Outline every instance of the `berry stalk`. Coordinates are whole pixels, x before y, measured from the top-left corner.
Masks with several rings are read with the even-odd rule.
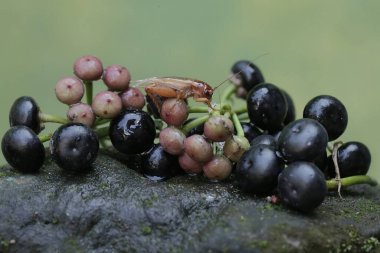
[[[84,81],[86,93],[86,98],[87,104],[91,105],[92,104],[93,92],[93,85],[92,81]]]
[[[342,177],[339,181],[335,179],[331,179],[326,181],[326,183],[328,190],[335,190],[339,188],[339,185],[341,185],[341,187],[346,187],[359,184],[367,184],[371,186],[375,186],[378,184],[377,181],[369,176],[365,175],[357,175],[359,176],[354,176],[343,178]]]
[[[39,117],[42,122],[50,122],[54,123],[65,124],[69,122],[66,118],[61,117],[53,115],[41,113],[40,112]]]
[[[184,134],[186,134],[193,128],[199,125],[200,125],[208,120],[209,116],[210,115],[207,115],[200,117],[192,121],[187,124],[184,125],[182,129],[182,132],[183,130]]]
[[[191,113],[208,113],[210,109],[209,107],[203,106],[192,106],[188,107],[188,112]]]
[[[232,116],[232,120],[234,124],[235,128],[237,132],[237,136],[244,137],[244,131],[241,124],[239,119],[236,113],[233,113]]]
[[[49,141],[52,136],[52,133],[47,133],[49,134],[42,134],[38,136],[38,137],[42,144],[43,143]]]

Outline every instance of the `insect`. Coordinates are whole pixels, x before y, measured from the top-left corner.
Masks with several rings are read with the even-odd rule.
[[[149,78],[135,81],[136,85],[149,84],[144,88],[147,94],[153,101],[156,104],[157,108],[161,108],[160,104],[161,104],[159,97],[169,98],[186,99],[192,96],[196,102],[205,102],[212,110],[211,100],[214,90],[210,85],[205,82],[198,80],[189,78],[175,77],[153,77]]]

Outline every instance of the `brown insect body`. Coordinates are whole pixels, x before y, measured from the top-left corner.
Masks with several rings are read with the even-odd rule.
[[[137,84],[150,84],[144,88],[148,96],[150,96],[154,103],[160,108],[160,107],[157,103],[156,95],[157,96],[168,98],[186,99],[192,96],[196,102],[204,102],[212,109],[211,100],[213,93],[213,88],[205,82],[189,78],[175,77],[155,77],[147,79],[136,81]]]

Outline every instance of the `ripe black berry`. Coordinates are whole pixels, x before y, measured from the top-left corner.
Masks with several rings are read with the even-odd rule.
[[[289,94],[284,90],[282,90],[282,92],[287,102],[288,110],[285,118],[283,124],[286,125],[295,120],[296,116],[295,106],[293,100]]]
[[[341,177],[346,177],[358,175],[366,175],[369,169],[371,161],[371,155],[369,149],[363,143],[359,142],[347,142],[339,147],[337,151],[337,159]],[[331,157],[330,155],[328,165],[328,171],[330,176],[333,177],[335,176],[335,168]]]
[[[327,132],[329,137],[329,141],[335,140],[345,131],[348,121],[348,117],[346,109],[344,105],[336,98],[332,96],[325,95],[321,95],[314,98],[308,102],[304,109],[303,114],[303,118],[311,118],[316,120],[324,126]]]
[[[257,145],[262,144],[266,145],[271,146],[274,148],[278,147],[277,146],[276,138],[271,135],[265,134],[261,134],[263,135],[258,136],[251,141],[250,145],[253,146]]]
[[[141,171],[143,175],[152,180],[157,181],[161,181],[167,179],[176,175],[180,173],[181,169],[178,162],[178,157],[165,152],[161,145],[155,144],[144,156],[141,167]]]
[[[126,154],[138,154],[148,150],[153,144],[156,132],[154,122],[150,116],[146,112],[138,110],[126,110],[117,117],[112,120],[110,124],[109,132],[109,136],[114,147],[119,151]]]
[[[280,198],[285,205],[302,212],[309,212],[313,210],[321,204],[327,194],[327,188],[324,176],[317,166],[312,163],[306,162],[293,162],[279,174],[278,181],[278,192]]]
[[[7,131],[3,137],[1,145],[3,154],[8,163],[13,167],[23,172],[34,172],[38,171],[43,164],[45,157],[45,150],[41,142],[36,134],[29,128],[25,126],[14,126]]]
[[[328,136],[326,131],[322,125],[315,120],[311,119],[299,119],[289,124],[282,130],[278,140],[278,149],[283,157],[287,162],[300,161],[312,161],[318,156],[325,152],[327,146],[328,140]]]
[[[247,105],[248,113],[251,123],[264,130],[275,131],[281,129],[284,120],[288,110],[287,103],[285,97],[280,89],[274,85],[269,83],[266,83],[255,86],[248,94],[247,99]]]
[[[33,130],[37,135],[42,129],[42,125],[39,116],[40,110],[37,104],[33,98],[27,96],[23,96],[17,99],[16,99],[12,106],[10,110],[9,117],[10,127],[20,125],[26,126]]]
[[[245,191],[250,193],[261,194],[268,194],[273,191],[277,184],[277,178],[284,166],[283,162],[277,157],[276,152],[274,147],[266,145],[260,144],[251,147],[247,152],[245,152],[239,161],[236,168],[236,178],[238,187]]]
[[[50,141],[50,151],[53,159],[57,164],[57,165],[63,169],[79,172],[89,169],[97,156],[99,145],[98,137],[92,129],[81,123],[69,123],[59,127],[54,133]]]
[[[231,81],[236,85],[241,87],[244,88],[245,92],[247,93],[256,85],[264,82],[264,78],[259,68],[251,62],[246,60],[242,60],[237,62],[233,65],[231,69],[231,73],[234,75]],[[242,97],[246,96],[242,93]]]
[[[250,143],[254,138],[255,138],[261,135],[262,134],[260,130],[251,123],[247,122],[243,123],[241,123],[244,133],[244,135]]]

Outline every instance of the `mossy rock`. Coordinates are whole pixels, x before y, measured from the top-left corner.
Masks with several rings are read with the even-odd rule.
[[[40,173],[32,175],[19,174],[7,165],[0,169],[0,252],[319,252],[380,252],[380,187],[363,186],[350,188],[343,192],[344,199],[340,199],[335,192],[330,194],[322,205],[312,213],[306,215],[269,203],[264,199],[240,193],[230,182],[220,183],[211,183],[201,177],[178,176],[164,182],[153,182],[125,165],[133,168],[139,160],[130,157],[124,158],[111,152],[102,151],[95,163],[93,170],[81,175],[66,174],[48,159]]]

